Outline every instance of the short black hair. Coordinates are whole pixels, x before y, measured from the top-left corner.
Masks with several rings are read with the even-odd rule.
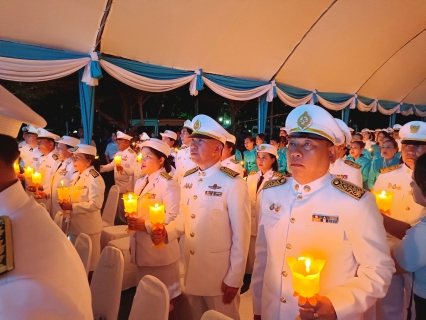
[[[182,127],[180,131],[184,130],[182,129],[187,129],[187,132],[190,134],[192,134],[193,130],[187,127]]]
[[[236,151],[236,145],[233,143],[229,141],[225,141],[227,142],[225,143],[227,147],[231,149],[231,155],[235,155]]]
[[[2,134],[0,134],[0,161],[4,162],[7,166],[12,166],[17,159],[19,158],[20,154],[20,152],[16,140],[10,136]]]
[[[426,197],[426,154],[422,154],[416,161],[416,163],[413,172],[413,176],[414,180],[421,190],[422,194]]]
[[[263,140],[261,141],[264,141],[266,137],[267,136],[263,133],[258,133],[257,136],[261,139]]]

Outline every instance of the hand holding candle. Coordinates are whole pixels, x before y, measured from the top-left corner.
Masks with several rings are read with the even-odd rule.
[[[35,194],[36,198],[38,195],[38,189],[41,183],[41,174],[38,172],[36,172],[32,174],[32,182],[35,186],[36,189]]]
[[[320,273],[324,266],[326,260],[321,260],[319,259],[315,260],[307,255],[305,255],[298,258],[288,257],[286,259],[292,273],[293,286],[294,292],[294,296],[299,295],[298,301],[299,305],[305,305],[307,302],[314,307],[317,303],[317,296],[320,290]]]
[[[152,230],[154,231],[159,230],[163,230],[164,228],[165,216],[164,204],[160,204],[156,203],[155,204],[154,206],[149,206],[150,221],[152,225]],[[154,243],[153,247],[156,248],[160,249],[164,247],[166,245],[163,243],[156,245]]]
[[[115,157],[114,155],[114,162],[116,165],[117,166],[121,166],[122,158],[120,155],[116,155]]]
[[[63,178],[60,182],[61,186],[60,188],[57,188],[58,195],[58,199],[60,203],[67,203],[69,198],[69,187],[64,186],[64,181]]]
[[[34,169],[32,167],[28,166],[29,167],[24,168],[25,176],[27,179],[31,179],[34,172]]]
[[[376,202],[380,212],[383,214],[391,215],[393,192],[386,192],[385,190],[381,190],[377,192],[374,192],[376,198]]]

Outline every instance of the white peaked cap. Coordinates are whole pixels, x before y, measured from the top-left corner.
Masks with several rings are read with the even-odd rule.
[[[165,130],[164,133],[160,133],[160,134],[162,137],[166,137],[170,138],[174,140],[177,140],[177,134],[174,132],[170,130]]]
[[[396,131],[400,130],[402,126],[400,124],[396,124],[393,126],[393,130]]]
[[[192,123],[193,131],[190,136],[191,138],[196,137],[200,135],[210,137],[219,141],[225,144],[227,140],[229,133],[218,123],[213,119],[206,115],[201,114],[194,117]]]
[[[90,155],[96,156],[96,147],[89,145],[83,144],[79,144],[74,148],[69,150],[71,153],[78,154],[78,153]]]
[[[162,153],[167,157],[169,156],[170,152],[170,146],[166,143],[161,140],[155,138],[151,138],[151,139],[144,141],[141,146],[142,148],[145,147],[150,147]]]
[[[47,123],[43,118],[36,113],[29,107],[2,86],[0,84],[0,134],[7,135],[16,138],[23,123],[24,123],[39,127],[45,127]]]
[[[29,133],[36,134],[37,136],[38,129],[33,126],[29,125],[27,127],[27,133]]]
[[[410,144],[409,142],[411,141],[426,142],[426,123],[422,121],[411,121],[402,126],[400,130],[399,135],[401,139],[403,144]]]
[[[151,139],[150,138],[148,134],[144,132],[141,134],[141,138],[139,138],[143,141]]]
[[[38,128],[37,131],[38,139],[45,138],[47,138],[55,140],[59,139],[60,137],[57,135],[42,128]]]
[[[344,141],[345,138],[343,132],[331,114],[324,109],[316,105],[306,104],[308,105],[302,105],[292,110],[287,117],[285,126],[286,130],[290,135],[294,133],[304,133],[317,135],[325,138],[332,142],[335,145],[341,145]]]
[[[261,144],[258,148],[257,152],[265,152],[273,155],[277,158],[278,158],[278,154],[277,149],[276,147],[269,144]]]
[[[345,122],[340,119],[336,118],[335,119],[336,121],[339,126],[343,132],[345,137],[345,141],[347,144],[352,140],[352,136],[350,130],[350,129],[346,124]],[[352,130],[353,132],[353,129]]]
[[[121,139],[128,140],[128,141],[132,140],[133,137],[124,133],[120,131],[117,131],[116,135],[116,139]]]
[[[184,128],[188,128],[192,130],[193,130],[191,119],[190,121],[189,119],[185,121],[183,126]]]
[[[228,132],[227,138],[226,141],[229,142],[233,143],[235,146],[236,142],[236,137]]]
[[[79,143],[80,145],[80,140],[76,138],[68,136],[63,136],[63,137],[57,140],[56,142],[62,144],[68,145],[69,146],[76,147]]]

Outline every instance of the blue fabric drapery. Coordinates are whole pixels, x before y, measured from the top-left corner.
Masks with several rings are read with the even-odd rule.
[[[94,118],[94,110],[95,90],[95,86],[89,86],[85,83],[81,81],[83,73],[83,69],[79,69],[79,91],[80,103],[82,118],[84,134],[84,138],[85,144],[91,145],[93,130]]]
[[[269,82],[249,80],[247,79],[242,79],[233,77],[216,75],[210,74],[204,74],[204,78],[205,77],[211,81],[221,86],[234,90],[241,91],[245,91],[255,89],[255,88],[269,84]]]
[[[258,111],[258,133],[265,133],[267,118],[268,107],[268,103],[266,97],[266,93],[259,98]]]

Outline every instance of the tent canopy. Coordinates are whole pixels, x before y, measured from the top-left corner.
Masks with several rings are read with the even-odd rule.
[[[143,0],[79,0],[67,1],[45,0],[15,0],[3,2],[0,8],[0,39],[74,52],[88,54],[95,50],[105,11],[110,6],[100,43],[101,53],[156,65],[191,71],[202,68],[203,72],[261,81],[275,80],[279,83],[309,90],[350,94],[376,99],[420,105],[426,105],[426,21],[426,1],[376,0],[305,0],[231,1],[227,0],[209,1],[188,0],[176,2]]]

